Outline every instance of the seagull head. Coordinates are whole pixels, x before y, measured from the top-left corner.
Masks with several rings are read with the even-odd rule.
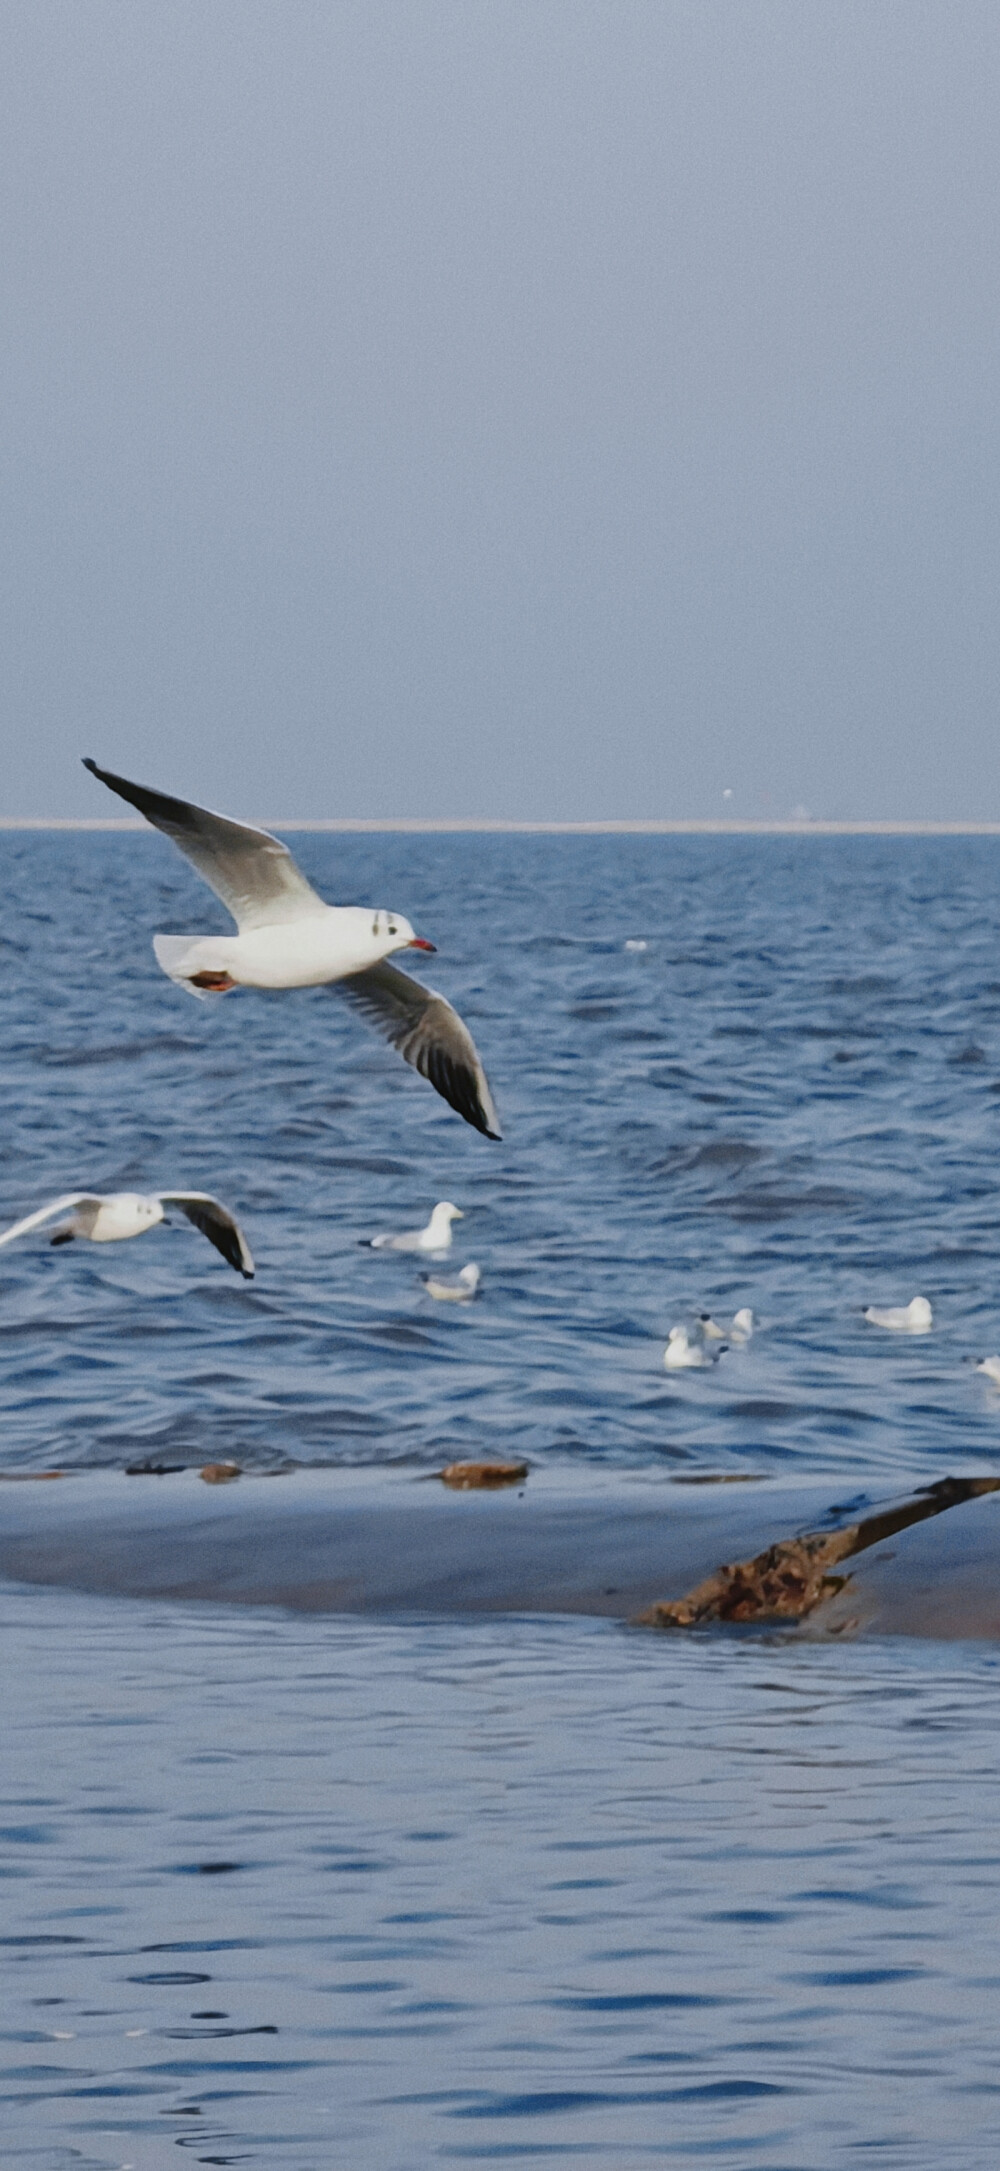
[[[386,910],[380,910],[375,915],[375,923],[372,931],[379,941],[383,956],[388,956],[399,950],[412,947],[427,953],[434,953],[437,947],[429,941],[416,935],[409,921],[402,915]]]

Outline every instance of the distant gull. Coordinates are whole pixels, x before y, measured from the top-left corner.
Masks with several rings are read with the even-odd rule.
[[[273,989],[333,984],[469,1124],[493,1140],[501,1136],[498,1117],[478,1051],[464,1023],[445,998],[387,962],[392,953],[410,947],[432,953],[436,945],[416,935],[406,918],[384,909],[328,906],[304,877],[285,845],[262,829],[245,825],[103,771],[88,757],[83,765],[177,844],[229,911],[239,930],[236,936],[155,936],[153,947],[162,971],[197,997],[218,996],[237,986]]]
[[[626,952],[635,953],[640,953],[645,952],[648,948],[648,944],[646,940],[641,938],[628,938],[623,945]]]
[[[436,1205],[426,1226],[420,1229],[399,1234],[380,1234],[368,1240],[371,1248],[424,1253],[445,1253],[452,1244],[452,1222],[465,1216],[452,1202],[442,1201]]]
[[[737,1311],[728,1327],[721,1327],[707,1314],[699,1314],[698,1327],[705,1341],[728,1341],[739,1344],[751,1339],[754,1329],[753,1311],[747,1306]]]
[[[703,1368],[711,1361],[701,1345],[690,1340],[688,1330],[682,1325],[675,1325],[669,1331],[663,1362],[666,1369]]]
[[[177,1208],[213,1245],[230,1265],[247,1279],[254,1278],[254,1264],[246,1239],[232,1214],[211,1195],[198,1192],[145,1195],[127,1192],[107,1195],[81,1193],[64,1195],[13,1225],[0,1236],[0,1246],[66,1213],[71,1218],[49,1241],[58,1246],[80,1237],[96,1243],[126,1241],[166,1221],[169,1208]]]
[[[475,1262],[463,1266],[456,1279],[446,1280],[430,1276],[424,1277],[424,1285],[429,1295],[440,1301],[461,1303],[471,1301],[477,1294],[481,1280],[481,1270]]]
[[[917,1296],[906,1306],[882,1308],[872,1306],[865,1309],[864,1316],[870,1323],[886,1330],[915,1334],[922,1334],[930,1331],[933,1323],[932,1309],[928,1299]]]
[[[986,1358],[977,1364],[976,1369],[987,1376],[996,1386],[1000,1387],[1000,1356],[994,1355]]]

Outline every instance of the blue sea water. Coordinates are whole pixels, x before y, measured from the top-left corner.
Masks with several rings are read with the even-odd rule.
[[[216,1191],[244,1220],[259,1269],[245,1286],[186,1223],[124,1247],[22,1243],[0,1253],[0,1433],[5,1471],[234,1457],[244,1464],[411,1461],[493,1451],[686,1474],[772,1471],[901,1484],[1000,1465],[1000,1399],[970,1361],[1000,1344],[995,1144],[1000,1113],[1000,856],[991,840],[301,836],[294,849],[327,896],[397,907],[440,947],[432,975],[475,1031],[505,1123],[501,1146],[479,1139],[326,991],[196,1005],[156,972],[151,933],[223,926],[220,908],[155,835],[5,835],[1,958],[4,1222],[65,1189],[193,1187]],[[1000,2157],[996,2051],[997,1659],[984,1645],[673,1642],[588,1620],[342,1621],[2,1591],[0,2103],[5,2164],[57,2171],[244,2163],[269,2171],[423,2171],[427,2165],[717,2165],[722,2171],[991,2170]],[[368,1234],[417,1224],[440,1196],[463,1207],[452,1263],[480,1262],[483,1298],[469,1308],[433,1305],[413,1260],[361,1248]],[[760,1331],[709,1373],[665,1376],[662,1343],[674,1319],[752,1304]],[[878,1336],[860,1308],[922,1294],[935,1306],[931,1337]]]
[[[492,1078],[507,1135],[500,1146],[479,1138],[328,990],[195,1003],[156,970],[151,933],[226,925],[222,910],[165,841],[154,834],[5,835],[1,1040],[5,1123],[0,1212],[10,1220],[63,1190],[192,1186],[217,1192],[245,1221],[259,1274],[244,1286],[187,1225],[112,1249],[28,1239],[1,1254],[0,1413],[8,1465],[122,1464],[141,1452],[194,1462],[229,1453],[245,1463],[412,1460],[493,1450],[673,1467],[854,1469],[909,1476],[997,1462],[1000,1401],[966,1361],[1000,1345],[996,1145],[1000,1122],[1000,855],[991,839],[301,836],[295,850],[328,896],[398,906],[440,946],[432,977],[469,1020]],[[463,1207],[452,1260],[482,1265],[483,1299],[468,1310],[428,1300],[412,1259],[360,1249],[366,1235],[420,1223],[439,1196]],[[753,1347],[706,1376],[664,1377],[661,1348],[673,1320],[750,1303],[761,1322]],[[937,1331],[926,1341],[879,1337],[860,1320],[865,1303],[905,1301],[917,1291],[933,1300]]]

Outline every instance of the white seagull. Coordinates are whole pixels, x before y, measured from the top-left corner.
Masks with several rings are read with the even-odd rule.
[[[976,1367],[977,1371],[986,1375],[994,1385],[1000,1387],[1000,1356],[994,1355],[986,1358],[978,1363]]]
[[[666,1369],[704,1368],[710,1361],[703,1348],[697,1343],[692,1343],[687,1330],[683,1325],[675,1325],[669,1331],[663,1362]]]
[[[242,1230],[231,1213],[209,1194],[194,1192],[145,1195],[128,1192],[105,1195],[81,1193],[63,1195],[0,1233],[0,1247],[66,1213],[71,1218],[49,1240],[58,1246],[80,1237],[96,1243],[126,1241],[168,1220],[168,1209],[177,1208],[213,1244],[230,1266],[250,1280],[254,1275],[254,1262]]]
[[[933,1323],[932,1309],[928,1299],[917,1296],[906,1306],[882,1308],[872,1306],[865,1308],[864,1317],[870,1323],[886,1330],[915,1334],[923,1334],[930,1331]]]
[[[452,1221],[464,1218],[461,1211],[449,1201],[440,1201],[435,1207],[428,1222],[423,1228],[395,1235],[381,1234],[365,1241],[373,1248],[411,1252],[444,1254],[452,1245]]]
[[[424,1285],[429,1295],[440,1301],[453,1302],[469,1302],[477,1295],[481,1279],[481,1270],[477,1263],[471,1262],[460,1270],[456,1279],[448,1280],[428,1276],[424,1277]]]
[[[735,1314],[729,1327],[721,1327],[707,1314],[699,1315],[698,1326],[704,1341],[730,1341],[737,1344],[749,1341],[752,1337],[754,1329],[753,1311],[748,1307],[742,1307]]]
[[[236,936],[154,936],[154,951],[163,972],[196,995],[211,997],[243,985],[267,990],[333,984],[470,1125],[492,1139],[501,1138],[499,1120],[478,1051],[464,1023],[446,999],[387,962],[394,952],[410,947],[432,953],[435,945],[415,935],[408,920],[390,910],[327,905],[300,871],[286,846],[266,831],[237,822],[104,771],[89,757],[83,765],[177,844],[229,911],[239,928]]]

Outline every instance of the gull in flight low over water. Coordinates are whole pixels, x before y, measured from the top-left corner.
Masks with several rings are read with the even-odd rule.
[[[81,1193],[63,1195],[19,1221],[0,1235],[1,1246],[64,1215],[70,1217],[49,1241],[59,1246],[79,1237],[96,1243],[125,1242],[168,1220],[169,1209],[177,1209],[213,1244],[230,1266],[250,1280],[254,1275],[254,1263],[246,1240],[234,1216],[211,1195],[195,1192],[144,1195],[128,1192],[105,1195]]]
[[[434,1208],[429,1221],[423,1228],[399,1234],[380,1234],[366,1240],[372,1248],[421,1253],[444,1254],[452,1245],[452,1221],[463,1218],[461,1211],[449,1201],[440,1201]]]
[[[424,1277],[424,1285],[429,1295],[439,1301],[452,1302],[469,1302],[477,1295],[481,1280],[481,1270],[477,1263],[471,1262],[461,1269],[457,1277],[447,1280],[431,1276]]]
[[[154,936],[154,950],[163,972],[197,996],[218,996],[240,986],[271,990],[332,984],[372,1024],[469,1124],[491,1139],[501,1138],[499,1121],[483,1065],[468,1029],[445,997],[419,983],[388,961],[395,952],[412,947],[432,953],[435,945],[416,935],[407,919],[389,910],[327,905],[303,875],[285,845],[262,829],[245,825],[113,775],[86,758],[84,766],[174,842],[224,904],[238,926],[236,936]]]
[[[865,1308],[864,1317],[868,1322],[885,1330],[915,1334],[922,1334],[930,1331],[933,1323],[932,1309],[928,1299],[917,1296],[906,1306],[881,1308],[872,1306]]]

